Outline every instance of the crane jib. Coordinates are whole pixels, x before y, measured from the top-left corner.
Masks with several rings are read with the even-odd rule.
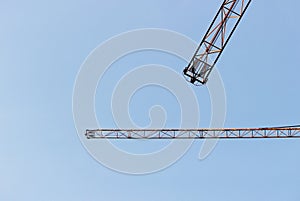
[[[252,0],[224,0],[221,6],[198,47],[190,62],[183,72],[188,81],[196,85],[204,84],[206,83],[211,72],[222,53],[227,44],[237,27],[245,12],[249,6]]]

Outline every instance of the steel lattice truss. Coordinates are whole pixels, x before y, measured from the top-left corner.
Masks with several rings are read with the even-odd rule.
[[[251,2],[251,0],[224,0],[218,12],[201,42],[190,62],[183,72],[190,82],[196,85],[201,84],[206,84],[208,77],[232,35],[244,14]]]
[[[217,138],[226,139],[232,139],[239,138],[243,139],[258,138],[300,138],[300,128],[255,128],[227,129],[104,129],[86,130],[85,136],[89,139],[219,139]]]

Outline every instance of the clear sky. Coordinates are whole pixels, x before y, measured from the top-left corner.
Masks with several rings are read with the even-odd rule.
[[[115,0],[107,1],[88,0],[84,1],[30,1],[0,1],[0,14],[0,60],[1,122],[0,159],[0,200],[7,201],[55,200],[59,201],[134,200],[162,200],[251,201],[255,200],[290,201],[299,201],[300,197],[299,187],[300,175],[299,140],[240,140],[220,141],[214,151],[205,160],[199,161],[198,156],[202,141],[195,142],[187,153],[171,167],[154,174],[135,176],[115,172],[103,166],[91,157],[82,145],[77,135],[72,113],[72,97],[75,80],[81,65],[89,53],[102,42],[122,32],[143,28],[159,28],[172,30],[185,35],[198,43],[201,39],[222,1],[218,0],[194,0],[172,1],[166,0],[138,1],[134,0],[126,1]],[[299,93],[299,49],[300,42],[299,13],[300,1],[254,0],[217,65],[224,83],[227,99],[227,112],[225,127],[252,127],[291,125],[300,124]],[[142,94],[137,93],[130,106],[132,118],[139,126],[145,126],[149,123],[147,112],[151,105],[160,104],[166,107],[169,118],[166,125],[176,127],[179,121],[176,117],[180,111],[173,96],[167,92],[157,88],[146,88]],[[168,65],[180,74],[186,63],[163,53],[155,52],[147,52],[119,60],[114,66],[124,73],[123,65],[130,71],[129,63],[135,59],[139,65],[153,63]],[[200,127],[208,127],[210,118],[207,96],[207,89],[193,87],[200,101],[201,117]],[[101,103],[101,98],[106,99],[105,94],[96,93],[96,104],[98,118],[105,127],[114,127],[108,105]],[[129,149],[133,146],[136,152],[144,152],[143,147],[131,142],[119,145]],[[145,145],[146,151],[161,146],[160,142]]]

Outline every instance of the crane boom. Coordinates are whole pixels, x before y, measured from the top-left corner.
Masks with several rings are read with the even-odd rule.
[[[85,135],[87,139],[219,139],[238,139],[236,138],[244,139],[248,139],[252,138],[256,139],[275,138],[300,138],[300,127],[279,127],[277,128],[247,128],[219,129],[104,129],[86,130]]]
[[[187,67],[183,71],[184,74],[190,82],[196,85],[202,84],[206,83],[211,72],[223,51],[235,30],[244,14],[251,2],[251,0],[224,0],[221,6],[211,24]]]

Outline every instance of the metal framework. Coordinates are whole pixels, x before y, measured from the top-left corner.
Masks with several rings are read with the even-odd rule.
[[[197,49],[190,62],[183,72],[189,81],[190,82],[196,85],[203,84],[207,83],[208,77],[219,58],[232,35],[239,23],[241,19],[251,2],[251,0],[224,0],[218,12],[210,26],[208,30]]]
[[[258,128],[222,129],[123,129],[104,129],[86,130],[85,136],[89,139],[234,139],[238,138],[243,139],[248,139],[281,138],[300,138],[300,127],[283,127],[281,128]]]
[[[210,129],[100,129],[86,130],[85,135],[87,139],[164,139],[168,140],[177,139],[265,139],[300,138],[300,125],[295,126],[260,128],[232,128]],[[224,0],[224,1],[203,39],[187,67],[183,71],[191,83],[196,84],[206,84],[208,77],[240,21],[251,2],[251,0]]]

